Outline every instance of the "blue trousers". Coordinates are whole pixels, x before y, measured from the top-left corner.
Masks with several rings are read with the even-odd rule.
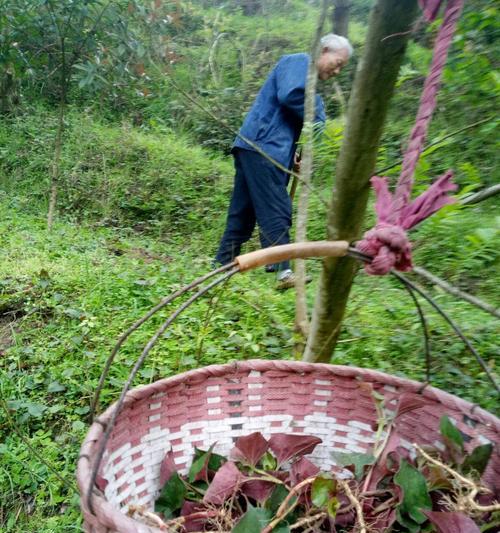
[[[259,227],[260,243],[263,248],[275,245],[289,243],[289,232],[292,222],[292,206],[290,197],[287,190],[289,175],[280,169],[256,152],[242,149],[235,149],[233,153],[235,164],[235,179],[233,192],[228,211],[226,226],[216,257],[216,261],[222,264],[227,264],[240,254],[242,244],[249,240],[257,223]],[[275,266],[278,271],[290,268],[290,262],[286,261]]]

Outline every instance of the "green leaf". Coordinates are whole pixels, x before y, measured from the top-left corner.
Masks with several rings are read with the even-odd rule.
[[[212,471],[216,471],[228,460],[223,456],[215,453],[211,453],[210,456],[208,463],[208,469]]]
[[[402,515],[399,508],[396,511],[396,513],[397,521],[407,529],[407,533],[419,533],[420,531],[420,524],[417,523],[410,519],[403,516]]]
[[[50,383],[48,387],[48,392],[51,393],[57,392],[61,392],[66,390],[66,387],[59,382],[58,381],[54,381]]]
[[[256,508],[250,505],[249,505],[248,509],[236,526],[232,529],[232,533],[260,533],[263,528],[268,524],[272,517],[272,515],[269,510],[262,508]]]
[[[218,470],[226,460],[226,458],[218,454],[212,453],[215,443],[206,451],[196,448],[195,451],[194,459],[188,474],[188,479],[191,484],[195,481],[196,477],[203,469],[205,467],[209,470],[214,471]]]
[[[334,519],[340,506],[340,502],[339,501],[335,496],[328,501],[327,507],[327,511],[329,515]]]
[[[332,452],[331,455],[334,460],[335,460],[336,464],[342,467],[354,466],[354,473],[357,480],[360,480],[363,475],[365,466],[374,464],[375,458],[372,454],[368,454],[356,452],[349,453],[337,452]]]
[[[458,429],[454,426],[448,417],[445,414],[440,421],[440,431],[446,442],[452,443],[458,446],[461,452],[463,452],[464,441],[462,435]]]
[[[490,442],[489,444],[481,445],[475,448],[470,455],[468,455],[462,464],[461,469],[464,474],[468,474],[472,471],[476,472],[481,476],[486,468],[493,450],[493,446]]]
[[[272,453],[268,451],[264,455],[261,459],[260,461],[263,469],[267,471],[271,471],[276,469],[277,467],[277,463],[276,459],[272,454]]]
[[[311,487],[311,497],[312,503],[316,506],[320,508],[326,507],[328,503],[331,498],[336,492],[336,483],[333,479],[322,476],[317,476],[314,480]]]
[[[72,423],[72,430],[75,431],[80,431],[86,428],[86,427],[85,423],[79,420],[77,420]]]
[[[427,520],[421,509],[432,509],[432,502],[428,492],[426,480],[422,473],[409,464],[406,460],[402,459],[399,470],[394,477],[394,482],[403,490],[403,500],[398,507],[403,516],[408,515],[416,522],[420,524]]]
[[[277,511],[279,507],[289,493],[288,489],[283,485],[277,485],[275,489],[274,489],[266,503],[266,508],[274,515]]]
[[[186,488],[184,483],[176,471],[174,472],[167,481],[162,490],[159,497],[155,502],[155,512],[159,512],[163,514],[168,519],[175,511],[181,508],[184,502],[186,492]]]
[[[27,410],[29,415],[33,417],[38,418],[42,417],[47,408],[45,405],[36,403],[28,402],[26,404]]]
[[[214,445],[212,445],[206,452],[195,447],[195,457],[189,471],[188,476],[188,482],[193,483],[197,475],[199,474],[206,464],[208,462],[209,456]]]

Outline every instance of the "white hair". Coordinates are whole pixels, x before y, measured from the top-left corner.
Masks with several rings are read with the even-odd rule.
[[[353,53],[353,48],[347,38],[342,36],[330,33],[321,38],[321,44],[322,48],[327,48],[329,51],[336,52],[343,49],[346,49],[350,58]]]

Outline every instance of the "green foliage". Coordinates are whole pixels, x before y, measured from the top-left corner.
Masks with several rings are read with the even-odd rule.
[[[184,483],[177,472],[174,472],[163,487],[159,497],[155,502],[155,511],[163,514],[167,519],[171,517],[174,511],[179,510],[184,502],[186,491],[187,490]]]
[[[261,508],[256,508],[250,505],[247,511],[238,523],[233,529],[233,533],[260,533],[263,528],[267,525],[271,516],[270,512],[268,510]]]
[[[90,401],[104,361],[118,335],[166,295],[210,269],[210,261],[223,228],[232,175],[231,161],[213,150],[228,150],[234,135],[191,104],[169,83],[169,78],[237,130],[264,77],[281,54],[308,50],[319,2],[269,0],[257,16],[249,17],[231,3],[208,0],[185,2],[130,2],[113,2],[95,33],[88,32],[103,2],[53,2],[58,21],[74,20],[68,31],[68,53],[85,44],[72,72],[61,165],[60,208],[63,215],[50,234],[45,229],[46,198],[57,117],[50,105],[60,96],[58,34],[44,1],[0,0],[0,113],[0,150],[0,388],[19,429],[64,478],[72,481],[80,443],[84,437]],[[271,276],[260,271],[238,277],[186,312],[162,339],[134,383],[144,383],[199,366],[253,357],[292,358],[294,294],[275,294]],[[421,327],[414,305],[395,280],[358,274],[333,362],[372,368],[419,380],[425,379]],[[493,198],[476,206],[449,205],[412,232],[415,263],[492,303],[499,301],[500,222]],[[496,113],[499,80],[495,72],[498,26],[491,2],[466,2],[438,99],[439,105],[429,133],[429,143]],[[31,455],[0,411],[0,529],[9,533],[79,531],[81,521],[77,500],[43,463]],[[495,182],[499,153],[495,144],[498,121],[493,119],[443,141],[423,155],[416,177],[416,191],[448,168],[454,168],[461,195]],[[474,359],[434,311],[426,309],[431,331],[432,383],[492,411],[498,410],[497,398]],[[408,52],[391,108],[377,163],[379,169],[397,162],[403,153],[416,110],[436,26],[422,28]],[[309,239],[324,239],[326,205],[333,185],[335,162],[345,132],[340,106],[327,83],[321,87],[331,116],[324,139],[316,148],[315,194],[311,195]],[[454,318],[493,370],[498,369],[498,322],[491,317],[429,285],[425,287]],[[103,406],[114,400],[139,352],[165,315],[161,315],[135,334],[122,349],[103,394]],[[338,81],[347,98],[363,39],[368,0],[354,2],[351,32],[357,55]],[[307,266],[315,280],[307,292],[311,305],[321,265],[313,260]],[[479,469],[487,449],[478,451],[472,469]],[[161,22],[164,15],[172,17],[176,24]],[[398,166],[386,173],[395,181]],[[277,506],[287,495],[276,494]],[[194,144],[210,147],[209,153]],[[365,227],[374,219],[370,212]]]
[[[432,505],[424,475],[402,458],[397,474],[394,477],[394,481],[401,489],[403,493],[403,499],[401,503],[398,507],[398,516],[404,519],[399,521],[404,525],[408,525],[407,522],[412,521],[421,524],[426,520],[426,516],[422,513],[422,509],[431,509]]]
[[[169,234],[180,230],[201,231],[206,221],[207,209],[206,198],[211,197],[210,211],[224,210],[231,171],[231,165],[216,158],[208,158],[203,151],[168,131],[159,131],[154,135],[139,132],[124,124],[121,128],[103,125],[91,117],[75,113],[69,117],[62,156],[62,172],[60,200],[60,210],[75,220],[92,219],[102,225],[128,225],[153,230],[159,234]],[[11,121],[0,124],[0,167],[3,171],[0,181],[4,192],[15,194],[29,191],[31,207],[37,211],[44,202],[47,189],[47,176],[51,161],[50,127],[55,127],[56,118],[51,112],[36,110],[30,115],[17,117]],[[38,128],[40,120],[47,126],[43,131]]]

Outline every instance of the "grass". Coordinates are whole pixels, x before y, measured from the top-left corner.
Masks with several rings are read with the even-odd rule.
[[[39,110],[12,123],[0,123],[0,246],[3,256],[0,268],[0,394],[8,403],[17,431],[72,485],[78,452],[86,431],[90,402],[105,360],[118,336],[164,296],[208,271],[223,226],[232,177],[231,163],[198,148],[164,130],[144,132],[129,126],[112,126],[73,111],[69,114],[63,157],[65,187],[61,187],[59,218],[51,234],[46,231],[46,169],[50,163],[50,135],[38,124],[51,124],[53,114]],[[135,386],[204,365],[240,359],[293,357],[294,292],[276,293],[273,276],[261,270],[236,277],[220,289],[196,303],[168,331],[137,376]],[[411,299],[393,278],[371,278],[361,273],[357,277],[333,363],[368,367],[419,380],[425,379],[424,358],[419,320]],[[415,262],[492,303],[500,301],[498,280],[499,220],[491,200],[470,208],[448,207],[414,231]],[[78,497],[29,450],[0,410],[0,529],[10,533],[41,532],[60,533],[80,529]],[[433,384],[493,411],[498,408],[496,398],[479,366],[439,316],[427,311],[432,334]],[[426,288],[460,325],[492,368],[498,365],[497,324],[494,318],[433,288]],[[134,334],[120,352],[102,396],[103,407],[114,401],[139,353],[168,311],[163,311]],[[311,199],[310,239],[324,239],[324,206],[315,194]],[[321,264],[312,260],[308,265],[314,279],[307,292],[312,306]],[[316,183],[324,200],[329,198],[330,179]]]
[[[3,308],[1,385],[2,396],[7,399],[18,428],[45,459],[50,461],[64,478],[72,483],[79,446],[85,434],[89,404],[104,361],[118,335],[166,294],[207,271],[223,216],[203,235],[163,240],[129,231],[59,221],[51,235],[46,232],[44,218],[21,212],[12,200],[1,199],[0,243],[6,257],[0,268]],[[273,289],[273,277],[260,271],[239,276],[219,291],[189,309],[171,329],[140,372],[136,384],[145,383],[198,366],[254,357],[290,358],[292,353],[293,293],[277,294]],[[413,304],[394,280],[358,275],[334,362],[374,368],[422,381],[424,368],[420,327]],[[2,431],[0,482],[3,496],[0,509],[1,530],[12,532],[63,532],[79,525],[78,499],[31,453],[1,415]],[[431,312],[434,384],[492,410],[496,407],[495,397],[479,368],[445,324]],[[434,297],[450,312],[491,365],[498,364],[495,348],[497,325],[494,319],[469,306],[431,288]],[[139,352],[162,318],[158,317],[143,327],[123,349],[111,373],[102,401],[107,406],[116,396]],[[448,232],[448,239],[460,247],[460,228],[479,222],[486,226],[495,222],[493,209],[487,206],[459,212],[454,234]],[[432,222],[417,235],[422,244],[417,256],[428,260],[435,251],[432,241]],[[498,295],[493,283],[482,275],[480,280],[470,277],[468,282],[481,292],[482,285]],[[436,272],[445,275],[450,267],[446,261]],[[320,263],[312,262],[311,268],[316,280]],[[453,257],[453,249],[447,249],[446,258]],[[465,273],[458,270],[455,275],[463,278]],[[315,285],[308,292],[312,300]]]

